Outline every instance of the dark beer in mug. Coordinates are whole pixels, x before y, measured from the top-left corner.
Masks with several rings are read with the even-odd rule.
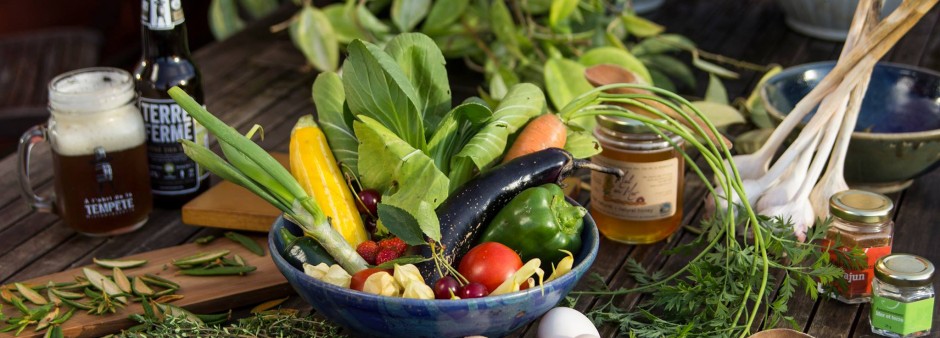
[[[108,233],[118,231],[128,224],[135,224],[141,220],[146,220],[151,204],[150,183],[146,178],[147,169],[145,144],[141,143],[131,148],[108,152],[101,147],[96,147],[92,154],[72,156],[53,153],[55,175],[56,203],[57,211],[73,229],[84,233]]]
[[[49,87],[49,105],[51,116],[46,124],[34,127],[25,133],[19,142],[20,177],[23,196],[31,207],[39,211],[55,213],[61,217],[64,223],[79,232],[92,235],[110,235],[128,232],[141,227],[147,220],[152,207],[149,177],[147,167],[145,134],[143,121],[137,108],[133,77],[128,72],[113,68],[89,68],[66,73],[53,79]],[[32,146],[48,140],[52,150],[55,197],[43,197],[35,194],[29,181],[29,157]]]

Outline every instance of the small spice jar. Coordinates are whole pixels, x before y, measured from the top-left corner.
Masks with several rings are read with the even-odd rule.
[[[830,199],[830,213],[833,217],[831,225],[822,244],[824,248],[828,248],[833,262],[845,271],[843,278],[830,285],[832,297],[846,303],[853,304],[869,302],[871,298],[871,283],[874,273],[872,268],[878,259],[891,253],[893,238],[893,222],[891,218],[893,203],[891,199],[881,194],[858,190],[846,190],[832,195]],[[860,262],[854,261],[850,253],[856,248],[864,253],[865,258]]]
[[[872,283],[873,296],[870,314],[870,322],[873,332],[880,335],[890,337],[920,337],[929,335],[931,329],[933,316],[935,293],[932,283],[932,279],[935,269],[932,263],[923,257],[907,254],[890,254],[878,260],[875,266],[875,277]]]
[[[674,148],[673,144],[681,147],[684,143],[681,137],[664,131],[667,140],[641,122],[618,117],[598,116],[594,135],[599,141],[603,149],[601,153],[592,157],[592,161],[596,164],[618,168],[624,171],[625,176],[621,179],[595,172],[591,173],[591,196],[590,211],[601,233],[611,240],[632,244],[645,244],[659,241],[669,236],[677,230],[682,220],[682,197],[684,178],[684,159],[680,151]]]

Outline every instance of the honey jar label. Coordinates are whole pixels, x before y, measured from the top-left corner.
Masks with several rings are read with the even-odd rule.
[[[640,163],[620,161],[601,156],[595,156],[591,159],[598,164],[622,169],[626,175],[620,180],[613,176],[596,172],[592,172],[591,176],[592,184],[591,200],[592,208],[611,216],[626,220],[646,221],[663,219],[673,216],[676,212],[676,207],[679,184],[678,180],[679,160],[675,158],[656,162]]]

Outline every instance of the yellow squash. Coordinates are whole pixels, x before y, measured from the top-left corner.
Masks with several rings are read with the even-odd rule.
[[[356,207],[356,200],[348,187],[331,151],[324,134],[309,114],[300,118],[291,133],[290,144],[290,167],[292,175],[301,185],[308,195],[313,196],[327,217],[331,218],[331,225],[354,248],[369,238]]]

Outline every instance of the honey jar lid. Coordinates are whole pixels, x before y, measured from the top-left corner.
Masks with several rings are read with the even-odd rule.
[[[913,287],[930,285],[935,269],[932,263],[926,259],[916,255],[895,253],[887,255],[879,259],[875,265],[875,276],[882,281],[896,286],[905,287]]]
[[[831,214],[846,221],[864,223],[883,223],[889,219],[893,208],[893,201],[889,198],[881,194],[858,190],[847,190],[836,193],[831,196],[829,205]]]
[[[620,133],[637,134],[643,134],[656,133],[651,128],[642,122],[635,120],[617,116],[597,115],[596,119],[599,125],[603,127]],[[663,134],[669,134],[667,131],[663,130]],[[658,122],[666,123],[665,119]]]

